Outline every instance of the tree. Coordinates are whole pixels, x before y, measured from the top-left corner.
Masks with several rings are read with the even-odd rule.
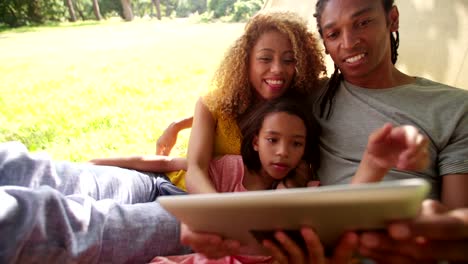
[[[161,2],[165,8],[165,15],[166,17],[170,17],[173,11],[177,8],[178,0],[162,0]]]
[[[198,12],[199,14],[204,13],[207,9],[207,0],[193,0],[191,1],[190,2],[190,8],[191,12]]]
[[[73,1],[71,0],[66,0],[66,2],[68,9],[70,17],[70,21],[73,22],[75,22],[77,20],[73,4]]]
[[[26,11],[27,16],[31,22],[38,24],[40,24],[44,22],[43,15],[42,16],[40,1],[38,0],[32,0],[28,3],[27,8],[27,13]]]
[[[123,12],[123,17],[125,21],[132,21],[133,19],[133,14],[131,4],[131,0],[121,0]]]
[[[264,5],[262,0],[238,0],[234,5],[234,9],[233,14],[232,21],[238,22],[241,21],[245,21],[252,16],[261,9],[263,5]]]
[[[87,18],[84,13],[82,6],[79,0],[77,1],[75,0],[74,5],[74,7],[76,11],[81,19],[81,20],[85,21]]]
[[[208,7],[209,11],[213,11],[214,18],[219,18],[225,16],[229,14],[233,11],[233,7],[237,0],[210,0]]]
[[[156,15],[158,20],[161,20],[161,13],[160,4],[160,0],[152,0],[153,7],[154,5],[156,8],[156,13],[157,11]]]
[[[102,17],[100,11],[98,0],[94,0],[92,1],[93,5],[93,9],[95,16],[98,21],[102,19]]]

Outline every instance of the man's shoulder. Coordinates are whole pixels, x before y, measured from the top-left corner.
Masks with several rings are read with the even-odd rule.
[[[449,115],[460,112],[468,113],[468,90],[463,89],[424,78],[418,77],[414,83],[396,92],[399,93],[398,100],[401,100],[402,104],[408,104],[408,102],[415,102],[421,105],[425,110],[435,112],[439,115],[448,117]],[[419,108],[412,104],[412,108]],[[440,113],[441,109],[445,110]]]
[[[468,95],[468,90],[460,88],[446,84],[428,79],[423,77],[416,77],[416,81],[413,84],[414,87],[419,88],[427,89],[431,89],[435,91],[451,92],[456,93],[464,94]]]
[[[404,89],[398,89],[394,91],[402,96],[410,97],[414,99],[428,100],[432,102],[438,102],[443,104],[451,102],[454,103],[460,103],[468,106],[468,90],[456,87],[421,77],[416,77],[416,81],[411,84],[401,87]]]

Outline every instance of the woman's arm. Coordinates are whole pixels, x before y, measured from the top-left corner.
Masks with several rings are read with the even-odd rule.
[[[181,130],[189,128],[192,126],[193,117],[189,117],[187,118],[181,119],[173,122],[164,130],[162,134],[157,141],[156,146],[156,155],[169,155],[172,149],[176,142],[178,134]]]
[[[103,165],[114,166],[123,168],[132,169],[143,171],[158,172],[162,172],[160,173],[182,170],[187,170],[187,160],[184,158],[179,158],[157,155],[145,155],[143,156],[130,156],[126,157],[104,158],[99,158],[90,160],[90,163],[97,165]]]
[[[189,140],[187,157],[188,167],[186,178],[186,185],[188,193],[202,193],[217,192],[208,174],[208,167],[213,155],[215,128],[216,123],[211,113],[200,98],[196,104],[194,117],[193,120],[193,125]]]

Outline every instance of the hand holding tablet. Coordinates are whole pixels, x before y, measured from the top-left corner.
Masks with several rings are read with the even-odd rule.
[[[274,230],[287,230],[293,233],[301,227],[306,226],[312,227],[318,234],[324,246],[333,246],[345,231],[376,230],[385,228],[385,224],[392,220],[413,218],[417,215],[422,201],[429,191],[430,186],[426,181],[419,179],[393,181],[353,185],[326,186],[318,188],[308,188],[277,190],[256,191],[236,193],[196,194],[184,196],[165,196],[157,198],[162,206],[193,230],[199,232],[216,233],[225,238],[237,240],[243,244],[253,248],[255,253],[264,252],[257,239],[271,235]]]

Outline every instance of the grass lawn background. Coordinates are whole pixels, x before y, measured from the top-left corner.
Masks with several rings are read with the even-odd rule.
[[[177,119],[192,115],[196,99],[205,92],[214,71],[227,48],[242,32],[244,24],[199,24],[184,20],[141,20],[127,23],[119,21],[108,21],[96,24],[75,26],[69,23],[58,27],[46,27],[17,31],[0,32],[0,142],[17,140],[26,144],[31,151],[46,151],[58,160],[84,161],[96,157],[137,154],[154,154],[156,140],[169,123]],[[185,156],[190,130],[179,133],[178,143],[170,155]]]

